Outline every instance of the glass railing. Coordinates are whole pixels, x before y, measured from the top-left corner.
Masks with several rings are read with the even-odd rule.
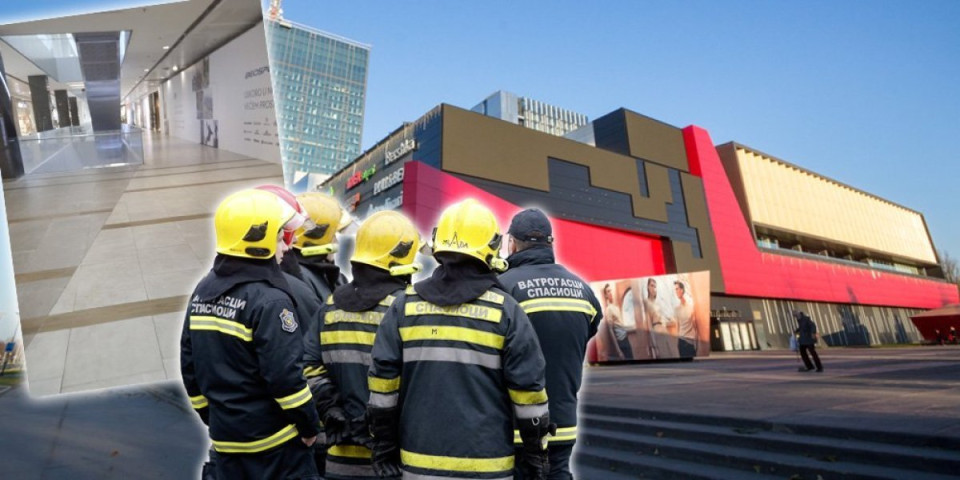
[[[123,124],[121,130],[93,132],[90,126],[66,127],[19,138],[19,142],[25,175],[46,173],[65,172],[94,168],[130,165],[138,165],[143,163],[143,150],[142,129]]]

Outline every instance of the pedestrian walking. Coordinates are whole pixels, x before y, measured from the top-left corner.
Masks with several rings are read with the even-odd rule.
[[[817,330],[816,326],[810,317],[801,311],[795,310],[794,315],[798,323],[798,327],[794,330],[798,337],[797,341],[804,366],[802,371],[813,371],[815,366],[817,372],[822,372],[823,368],[819,357],[816,351],[815,345],[818,339]],[[813,362],[809,359],[812,355]]]

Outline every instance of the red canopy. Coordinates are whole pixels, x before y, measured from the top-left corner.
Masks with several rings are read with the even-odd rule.
[[[954,327],[960,333],[960,304],[951,304],[940,308],[923,312],[912,316],[911,319],[924,338],[932,341],[936,341],[936,331],[938,328],[945,339],[949,333],[950,327]]]

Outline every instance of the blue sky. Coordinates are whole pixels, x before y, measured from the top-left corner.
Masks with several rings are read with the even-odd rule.
[[[723,1],[701,0],[659,1],[610,0],[602,2],[551,0],[461,2],[444,0],[390,1],[283,0],[284,11],[288,19],[372,45],[363,146],[371,146],[405,121],[413,120],[441,102],[469,108],[494,91],[503,89],[597,117],[622,106],[680,127],[694,124],[707,129],[717,144],[733,140],[923,213],[936,246],[960,258],[960,222],[955,221],[960,159],[954,144],[960,133],[960,1],[898,1]],[[5,4],[0,20],[49,10],[57,5],[82,8],[76,0],[48,0]],[[100,2],[89,0],[89,7],[147,3],[117,0]]]
[[[441,101],[469,108],[497,89],[503,89],[578,111],[594,119],[621,106],[680,127],[692,124],[707,128],[716,144],[735,141],[924,213],[936,246],[960,257],[960,224],[957,220],[960,156],[954,142],[960,135],[960,1],[893,2],[887,1],[604,1],[451,2],[442,0],[343,2],[284,0],[285,18],[372,45],[363,145],[368,148],[406,120],[413,120]]]

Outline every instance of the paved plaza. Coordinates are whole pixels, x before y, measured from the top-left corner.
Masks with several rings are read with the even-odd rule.
[[[590,367],[583,397],[587,404],[687,415],[701,415],[848,429],[853,428],[904,435],[936,436],[960,443],[960,346],[877,349],[832,348],[821,351],[826,371],[821,374],[796,372],[796,358],[789,352],[720,353],[693,362]],[[104,390],[89,394],[71,394],[36,400],[25,397],[22,387],[0,395],[0,460],[5,478],[142,479],[194,479],[207,447],[206,432],[173,380],[124,389]]]

